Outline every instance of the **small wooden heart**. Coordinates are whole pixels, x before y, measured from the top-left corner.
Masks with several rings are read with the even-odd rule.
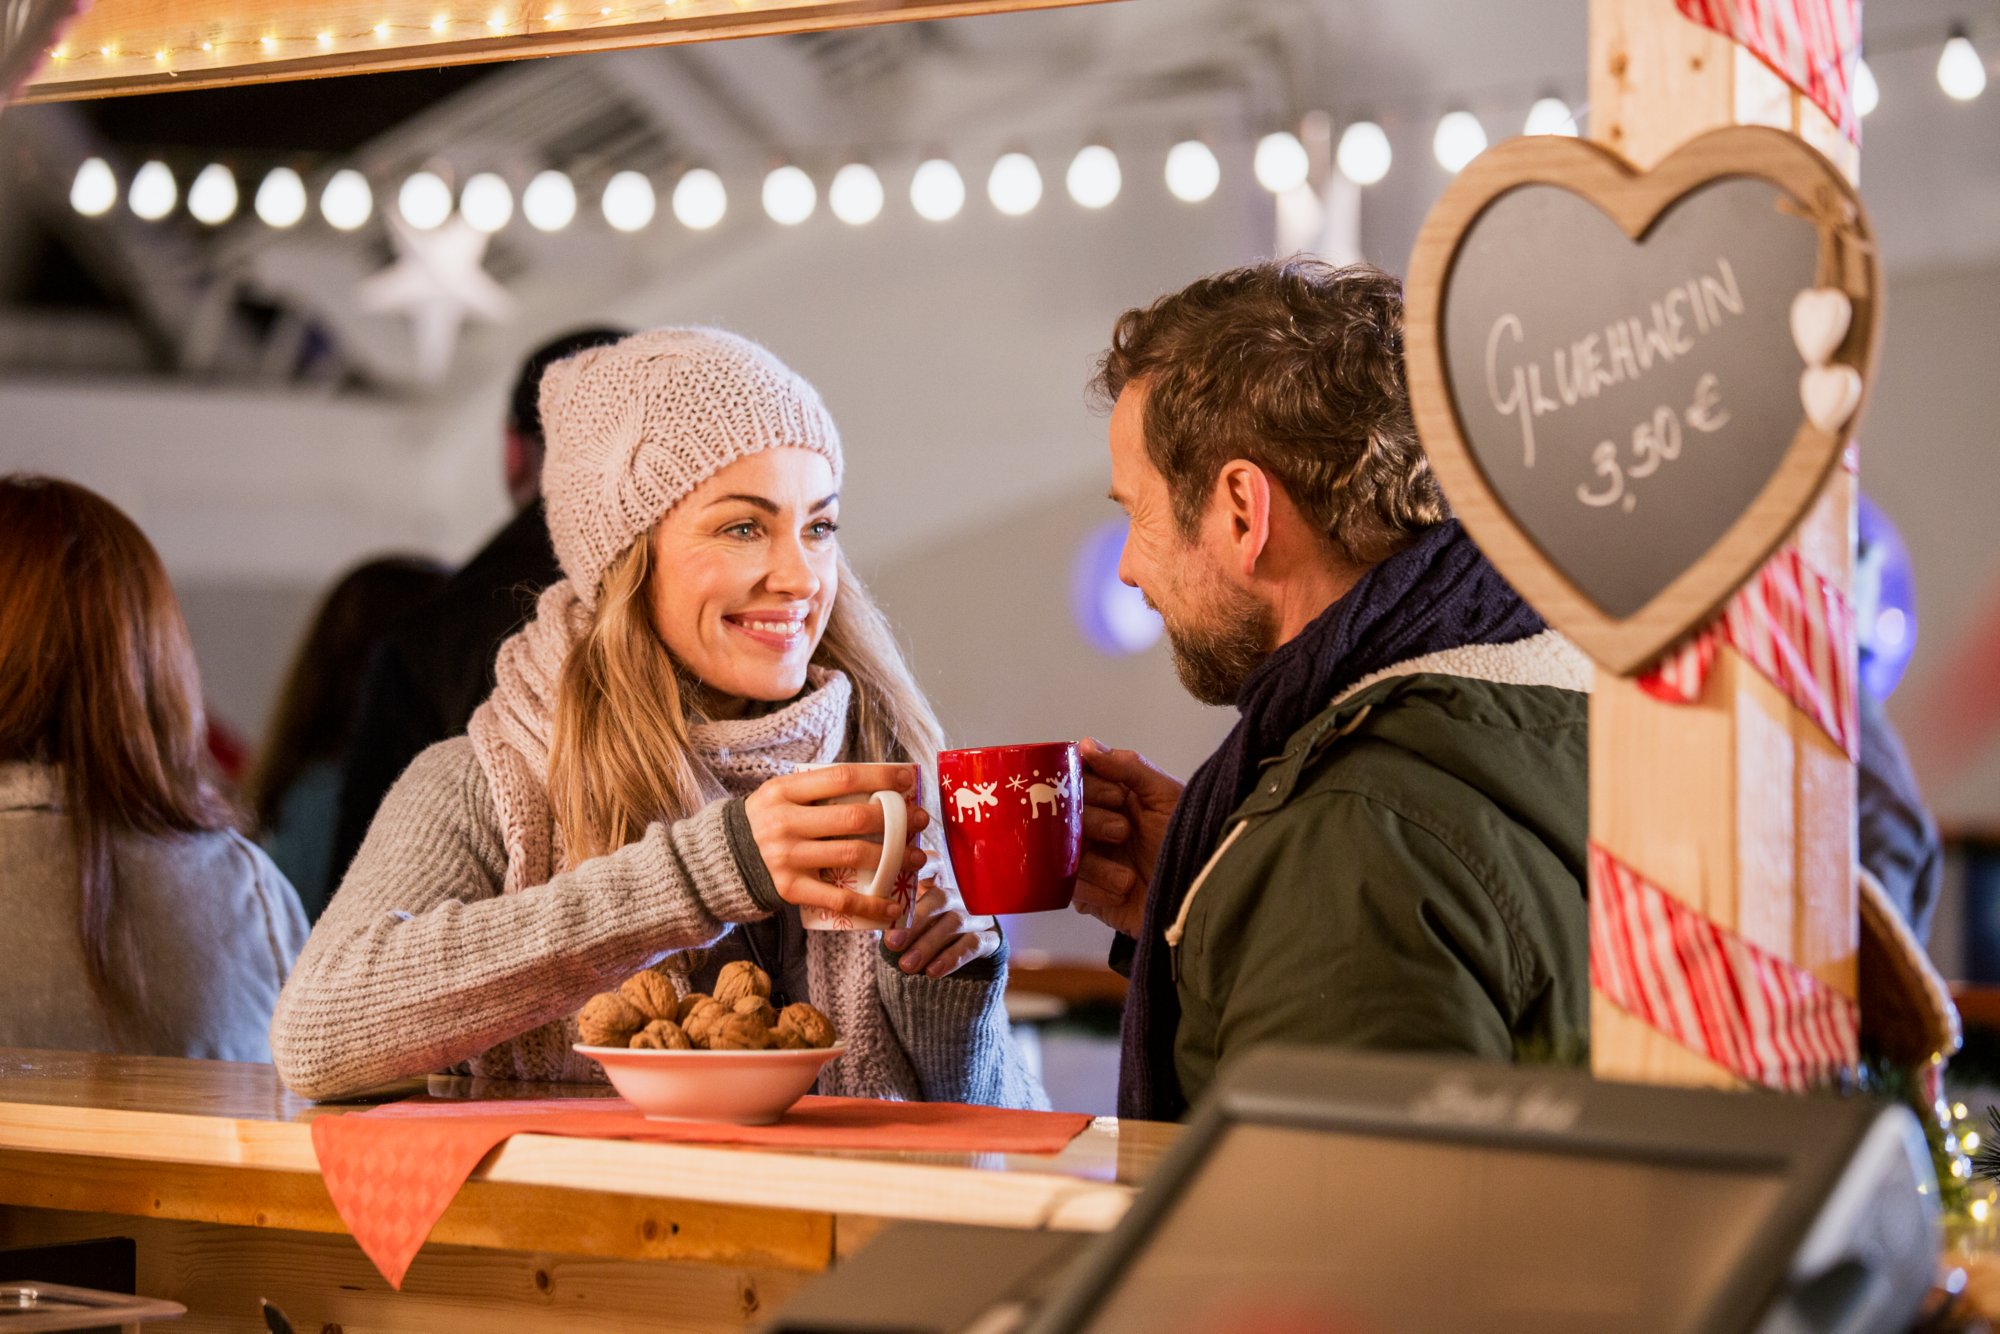
[[[1837,288],[1814,288],[1800,292],[1794,299],[1791,310],[1791,329],[1795,346],[1809,367],[1826,365],[1845,339],[1852,321],[1852,304],[1846,293]]]
[[[1491,560],[1545,618],[1612,671],[1631,675],[1707,620],[1801,521],[1839,457],[1864,400],[1876,350],[1879,277],[1866,217],[1841,173],[1800,139],[1767,127],[1733,127],[1696,138],[1647,173],[1597,144],[1545,135],[1502,142],[1462,171],[1426,220],[1410,265],[1406,354],[1414,413],[1429,457],[1455,513]]]
[[[1808,419],[1823,432],[1836,433],[1852,416],[1863,395],[1864,387],[1861,374],[1849,365],[1813,365],[1803,372],[1800,383],[1800,394]]]

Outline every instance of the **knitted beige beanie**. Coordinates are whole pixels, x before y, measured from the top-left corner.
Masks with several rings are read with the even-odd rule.
[[[739,336],[711,328],[683,327],[642,331],[607,347],[589,349],[551,366],[542,377],[538,400],[548,446],[542,484],[552,542],[562,569],[587,607],[594,603],[602,574],[631,544],[708,477],[738,459],[771,447],[809,448],[827,457],[838,485],[844,463],[837,429],[815,389],[762,346]]]

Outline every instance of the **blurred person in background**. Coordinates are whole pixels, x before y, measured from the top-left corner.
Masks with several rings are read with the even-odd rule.
[[[332,882],[349,865],[389,788],[421,751],[439,741],[465,734],[472,713],[495,687],[494,664],[499,645],[531,618],[538,594],[562,576],[550,542],[540,490],[546,445],[536,394],[545,368],[585,349],[608,345],[625,336],[625,330],[597,326],[567,333],[538,347],[521,366],[511,392],[504,430],[505,487],[518,512],[434,597],[391,629],[364,677],[353,740],[342,766],[336,827],[329,859]]]
[[[391,626],[444,587],[450,573],[437,562],[415,557],[387,557],[366,562],[342,576],[318,607],[288,671],[262,751],[248,781],[246,794],[260,842],[297,891],[309,923],[318,919],[332,888],[332,853],[343,759],[354,735],[363,673]]]
[[[268,1023],[283,981],[307,934],[297,897],[266,854],[231,829],[231,812],[208,778],[199,679],[183,614],[157,553],[129,518],[97,494],[68,482],[15,475],[0,478],[0,919],[6,922],[10,960],[0,972],[0,1045],[268,1062]]]

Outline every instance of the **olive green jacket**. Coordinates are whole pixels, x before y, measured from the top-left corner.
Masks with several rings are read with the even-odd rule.
[[[1587,698],[1592,668],[1577,648],[1553,631],[1512,645],[1464,647],[1410,661],[1358,683],[1294,736],[1229,822],[1224,838],[1166,933],[1182,1010],[1175,1067],[1188,1100],[1198,1098],[1230,1055],[1264,1041],[1474,1054],[1499,1059],[1581,1059],[1587,1049],[1589,1010],[1587,931]]]

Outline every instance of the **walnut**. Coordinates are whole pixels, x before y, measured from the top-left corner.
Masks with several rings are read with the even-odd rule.
[[[772,1045],[772,1033],[768,1027],[757,1022],[753,1015],[731,1014],[713,1031],[708,1049],[717,1051],[732,1050],[766,1050]]]
[[[688,1018],[701,1004],[711,1001],[712,997],[705,993],[695,993],[691,992],[680,1000],[677,1013],[674,1017],[678,1023],[685,1025]]]
[[[586,1045],[618,1047],[626,1046],[633,1034],[646,1024],[648,1017],[618,992],[607,992],[592,996],[577,1016],[580,1037]]]
[[[774,1029],[772,1035],[774,1049],[787,1050],[799,1050],[806,1049],[810,1046],[796,1030],[788,1029]]]
[[[714,991],[714,998],[726,1006],[733,1007],[738,1000],[751,995],[768,998],[772,990],[771,980],[768,974],[752,962],[740,960],[725,965],[721,970]]]
[[[802,1045],[815,1048],[830,1048],[838,1038],[833,1027],[826,1016],[808,1003],[796,1002],[787,1006],[778,1016],[775,1031],[779,1036],[792,1035],[798,1037]]]
[[[712,1036],[725,1020],[731,1016],[731,1011],[715,1000],[708,999],[691,1011],[681,1025],[687,1035],[696,1047],[705,1049],[710,1046]]]
[[[636,974],[626,980],[619,989],[620,993],[650,1020],[679,1020],[679,998],[672,983],[661,973],[649,969]]]
[[[761,996],[747,996],[738,1000],[733,1007],[733,1014],[753,1016],[762,1026],[768,1029],[776,1023],[776,1013],[768,1000]]]
[[[667,1050],[692,1050],[693,1044],[683,1029],[673,1021],[655,1018],[631,1039],[631,1047],[638,1049]]]

